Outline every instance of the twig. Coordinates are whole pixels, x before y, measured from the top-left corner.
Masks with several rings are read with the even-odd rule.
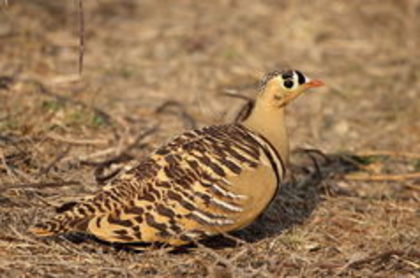
[[[78,156],[79,157],[70,157],[66,158],[63,160],[64,162],[73,161],[88,161],[89,159],[93,159],[99,157],[109,155],[117,152],[117,148],[116,147],[112,147],[110,148],[104,149],[90,154]]]
[[[416,186],[415,184],[404,183],[403,186],[405,187],[413,190],[420,191],[420,186]],[[415,196],[412,197],[415,198]]]
[[[53,166],[55,165],[66,156],[69,152],[71,148],[72,147],[67,147],[64,151],[59,153],[46,167],[41,168],[36,177],[37,178],[43,175],[47,175]]]
[[[401,157],[408,158],[419,159],[420,157],[420,153],[416,153],[400,151],[376,150],[369,150],[365,151],[362,151],[356,152],[356,155],[359,156],[388,156]]]
[[[117,147],[114,147],[99,151],[95,153],[89,154],[77,160],[81,161],[87,165],[99,166],[104,165],[108,165],[122,161],[120,160],[125,160],[124,156],[126,157],[128,152],[132,149],[139,145],[142,140],[154,133],[158,130],[158,124],[138,134],[131,144],[130,144],[119,152]],[[107,155],[114,152],[117,152],[117,155],[100,162],[89,161],[89,158],[93,158],[95,157]]]
[[[12,169],[8,166],[8,165],[5,157],[3,153],[4,152],[0,152],[0,159],[2,162],[4,168],[5,168],[8,175],[12,180],[15,180],[15,175],[14,177]]]
[[[329,269],[329,270],[342,267],[342,264],[330,262],[326,262],[328,263],[322,263],[316,264],[316,267],[327,269]]]
[[[125,162],[133,159],[133,157],[132,156],[125,153],[121,153],[117,155],[110,158],[106,159],[102,161],[97,161],[85,160],[81,160],[81,163],[84,165],[95,167],[108,167],[113,164]]]
[[[226,258],[215,251],[213,249],[209,248],[197,241],[194,241],[194,242],[198,247],[211,256],[215,259],[215,261],[214,265],[217,265],[217,263],[221,263],[226,267],[231,269],[229,270],[232,270],[238,273],[241,273],[241,277],[246,277],[246,273],[244,272],[235,265],[231,259]]]
[[[253,102],[254,100],[250,97],[239,93],[235,90],[231,89],[225,89],[224,91],[220,93],[221,95],[230,97],[237,98],[244,100]]]
[[[302,153],[308,156],[312,162],[313,165],[315,169],[315,173],[314,173],[317,180],[322,181],[323,177],[320,165],[316,156],[314,155],[318,155],[318,156],[323,158],[324,159],[324,163],[328,163],[331,162],[331,159],[321,151],[317,149],[312,149],[306,148],[308,149],[302,148],[298,148],[293,151],[295,153]]]
[[[345,266],[340,272],[343,272],[344,269],[349,268],[354,268],[367,263],[378,260],[383,260],[387,259],[392,256],[397,256],[401,257],[404,256],[408,256],[418,258],[420,258],[420,251],[418,250],[410,250],[406,251],[398,250],[392,250],[378,254],[372,255],[352,262]]]
[[[49,247],[49,246],[40,242],[36,241],[32,239],[28,236],[25,235],[21,233],[13,226],[9,224],[8,226],[9,230],[13,233],[15,238],[17,238],[22,241],[28,243],[30,243],[36,245],[41,245],[44,247],[50,248]]]
[[[78,5],[79,25],[79,60],[78,71],[80,76],[82,74],[83,66],[83,62],[85,46],[85,26],[84,17],[83,0],[78,0]]]
[[[15,167],[13,168],[12,169],[13,173],[17,176],[21,178],[27,182],[31,183],[36,182],[36,177],[35,179],[30,176],[26,173]]]
[[[324,159],[325,163],[329,163],[331,162],[331,158],[323,152],[321,150],[312,148],[295,148],[297,149],[293,150],[293,153],[297,153],[301,152],[306,154],[309,155],[309,153],[313,153],[318,155]]]
[[[197,125],[195,119],[187,112],[186,111],[185,107],[180,103],[176,101],[172,100],[168,100],[158,107],[155,111],[155,113],[159,114],[164,113],[175,114],[179,114],[183,120],[185,124],[186,128],[193,129],[197,128]],[[180,110],[179,111],[178,113],[170,111],[167,109],[171,107],[176,107]]]
[[[20,143],[30,142],[34,140],[34,138],[22,137],[13,136],[8,136],[0,135],[0,141],[5,141],[3,142],[14,144],[14,145]],[[13,115],[11,116],[16,116],[17,114]],[[24,151],[22,150],[21,150],[22,152]]]
[[[124,149],[117,155],[104,161],[98,163],[95,172],[95,178],[98,183],[103,183],[117,175],[122,169],[122,167],[111,172],[105,175],[104,176],[105,169],[111,166],[112,164],[126,162],[131,160],[134,158],[127,153],[133,148],[139,145],[140,142],[145,138],[156,132],[158,130],[158,126],[156,125],[139,134],[131,144]],[[146,144],[141,144],[142,147],[146,146]]]
[[[315,173],[316,179],[321,180],[322,180],[323,176],[322,177],[322,172],[318,162],[314,155],[310,152],[308,152],[306,153],[312,162],[314,166],[315,170]]]
[[[155,133],[159,129],[159,125],[155,125],[138,134],[134,141],[129,145],[122,151],[121,150],[121,154],[129,151],[135,147],[143,140],[147,137]]]
[[[388,175],[384,174],[385,175],[379,174],[370,175],[368,174],[349,174],[344,176],[344,178],[348,180],[367,181],[402,181],[412,179],[420,179],[420,172],[413,172],[415,173],[396,174],[392,174]]]
[[[253,246],[246,241],[238,237],[231,234],[224,232],[219,233],[224,237],[233,241],[239,245],[239,244],[244,245],[248,247],[253,250],[254,250]]]
[[[7,173],[11,179],[16,180],[17,177],[23,178],[25,180],[29,182],[34,182],[35,180],[27,174],[24,172],[15,167],[10,167],[7,162],[6,158],[1,150],[0,151],[0,159],[2,162],[3,166],[6,170]]]
[[[137,146],[145,147],[148,144],[139,144],[142,140],[154,133],[158,130],[158,126],[156,125],[138,134],[132,143],[127,146],[122,150],[120,150],[117,147],[111,148],[97,152],[78,159],[82,164],[96,167],[94,174],[97,183],[102,184],[117,175],[123,168],[123,167],[114,170],[107,174],[104,174],[106,168],[107,168],[114,164],[121,163],[133,160],[132,156],[128,154],[129,151]],[[88,160],[91,158],[98,156],[106,155],[113,152],[117,154],[116,155],[105,160],[98,162]]]
[[[246,101],[234,118],[234,122],[240,122],[245,120],[250,115],[252,110],[254,109],[255,101],[255,100],[250,97],[240,94],[235,90],[229,89],[225,89],[221,94],[221,95],[235,98],[238,98]]]
[[[78,181],[75,181],[72,180],[68,181],[48,182],[31,183],[15,184],[6,183],[1,186],[8,188],[6,189],[26,188],[30,187],[31,188],[39,188],[54,187],[58,187],[70,185],[75,185],[82,184]]]
[[[67,138],[54,134],[47,134],[46,137],[55,141],[58,141],[73,145],[106,145],[109,143],[105,140],[97,139],[81,139]]]
[[[123,163],[135,159],[131,156],[123,153],[110,159],[106,160],[102,162],[98,162],[82,161],[83,164],[96,166],[96,168],[94,172],[95,179],[98,184],[102,184],[109,180],[110,179],[116,176],[127,165],[122,166],[114,170],[113,170],[107,174],[103,174],[105,173],[105,168],[108,168],[117,163]]]

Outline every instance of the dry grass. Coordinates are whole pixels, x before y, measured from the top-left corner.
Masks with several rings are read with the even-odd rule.
[[[78,78],[78,22],[76,1],[31,0],[1,2],[0,32],[0,277],[70,277],[74,276],[185,277],[420,277],[420,185],[418,176],[410,174],[420,172],[420,53],[418,38],[420,31],[420,0],[352,1],[254,1],[248,0],[184,1],[84,1],[86,50],[82,77]],[[51,213],[52,207],[96,190],[113,170],[110,159],[129,164],[147,154],[151,149],[185,128],[230,121],[241,106],[242,100],[219,96],[225,89],[234,89],[252,97],[252,86],[263,72],[284,66],[296,67],[311,76],[322,78],[329,86],[319,93],[304,97],[289,107],[289,125],[293,149],[304,146],[316,147],[329,154],[327,162],[317,154],[319,173],[307,153],[293,154],[294,178],[285,184],[270,209],[252,226],[233,235],[236,239],[217,238],[196,247],[171,253],[161,250],[136,253],[120,250],[91,241],[71,242],[65,238],[38,240],[27,233],[28,226]]]

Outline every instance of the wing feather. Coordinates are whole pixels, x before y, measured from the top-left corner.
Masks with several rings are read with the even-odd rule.
[[[114,180],[94,197],[76,205],[63,216],[54,218],[58,224],[54,224],[53,234],[72,230],[88,232],[103,240],[122,243],[139,242],[166,242],[172,244],[181,244],[202,236],[230,230],[243,226],[257,216],[252,215],[252,210],[262,210],[254,202],[268,203],[263,197],[255,195],[249,187],[254,187],[258,179],[262,179],[261,186],[278,187],[278,175],[274,173],[258,136],[238,124],[211,127],[186,132],[155,151],[149,158]],[[42,229],[37,231],[42,235]]]

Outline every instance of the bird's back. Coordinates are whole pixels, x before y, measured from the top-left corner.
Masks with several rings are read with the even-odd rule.
[[[105,241],[122,243],[145,242],[159,242],[179,245],[207,236],[239,229],[249,224],[263,211],[273,198],[284,175],[284,165],[278,153],[266,139],[240,124],[230,124],[210,127],[186,132],[158,149],[136,167],[118,177],[94,196],[76,204],[69,210],[57,215],[51,220],[34,226],[30,231],[42,237],[72,231],[89,233]]]

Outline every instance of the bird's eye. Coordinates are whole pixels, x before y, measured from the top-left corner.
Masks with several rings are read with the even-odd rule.
[[[284,82],[284,87],[289,89],[293,87],[294,84],[292,80],[287,80],[285,81]]]

